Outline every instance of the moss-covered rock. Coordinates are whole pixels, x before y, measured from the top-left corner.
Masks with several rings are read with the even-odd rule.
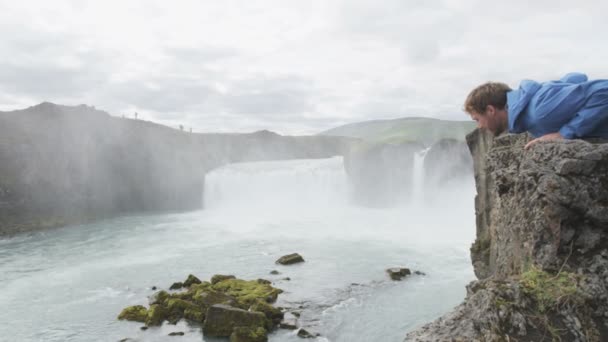
[[[213,285],[224,280],[231,279],[235,279],[237,278],[233,275],[225,275],[217,274],[211,277],[211,284]]]
[[[264,328],[235,327],[230,337],[230,342],[267,342],[268,340],[267,336],[267,332]]]
[[[145,307],[140,305],[130,306],[122,310],[118,317],[119,320],[124,320],[140,322],[145,322],[147,318],[148,311]]]
[[[183,283],[183,287],[189,287],[195,284],[199,284],[202,283],[200,279],[195,276],[191,274],[187,276],[187,278]]]
[[[193,302],[202,307],[206,310],[209,307],[216,304],[225,304],[233,306],[238,306],[238,302],[235,298],[224,293],[220,292],[210,289],[206,290],[200,290],[196,292],[193,296]],[[246,309],[246,307],[242,307],[240,308]]]
[[[272,323],[273,326],[280,323],[284,316],[283,312],[279,309],[261,300],[257,300],[249,309],[249,311],[260,312],[264,314]]]
[[[154,305],[151,305],[147,312],[147,316],[145,322],[146,326],[160,326],[165,319],[165,311],[161,305],[157,304],[152,304]]]
[[[170,287],[169,290],[176,290],[180,289],[184,286],[182,282],[177,282],[173,283]]]
[[[262,284],[254,280],[252,281],[247,281],[239,279],[227,279],[213,285],[213,289],[227,294],[235,298],[240,304],[247,305],[252,305],[258,300],[262,300],[268,302],[275,302],[279,294],[283,292],[282,290],[275,288],[268,284]]]
[[[149,305],[160,304],[164,303],[169,296],[170,296],[168,292],[162,290],[155,293],[150,296],[148,301]]]
[[[193,320],[201,322],[204,318],[204,313],[202,312],[202,308],[198,306],[191,302],[177,298],[169,298],[166,302],[167,320],[173,324],[177,323],[180,319],[184,318]],[[186,316],[186,311],[189,313]]]
[[[256,330],[259,328],[265,329],[267,322],[265,315],[259,312],[249,312],[244,310],[221,304],[212,305],[207,311],[205,320],[202,329],[205,336],[220,337],[230,337],[235,327],[248,327]]]

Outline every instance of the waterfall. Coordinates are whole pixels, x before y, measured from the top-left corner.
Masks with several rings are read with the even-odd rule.
[[[205,176],[205,191],[204,196],[206,209],[252,209],[271,209],[275,210],[290,209],[297,209],[305,207],[324,207],[342,205],[348,203],[348,184],[342,157],[335,158],[241,163],[230,164],[214,170]]]
[[[430,148],[430,147],[414,153],[413,169],[412,176],[412,195],[411,200],[412,204],[420,203],[424,201],[425,179],[424,160],[426,155]]]

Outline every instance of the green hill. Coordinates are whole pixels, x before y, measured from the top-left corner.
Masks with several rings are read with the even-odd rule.
[[[360,122],[341,126],[319,133],[321,135],[341,136],[359,138],[372,142],[398,143],[409,141],[415,141],[429,144],[441,139],[450,138],[464,141],[464,136],[475,128],[475,123],[472,121],[458,121],[442,120],[431,118],[410,117],[412,118],[404,118],[388,120],[377,120]]]

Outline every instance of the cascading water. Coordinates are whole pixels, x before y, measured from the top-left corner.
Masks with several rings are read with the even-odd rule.
[[[411,201],[413,205],[419,205],[423,204],[424,200],[425,180],[424,159],[427,153],[430,149],[430,147],[414,153],[412,175],[412,196]]]
[[[333,207],[341,207],[347,203],[348,195],[348,184],[344,169],[342,156],[328,159],[241,163],[230,164],[212,171],[206,176],[205,185],[204,201],[206,209],[230,208],[243,210],[264,208],[285,209],[297,208],[299,210],[306,208]]]

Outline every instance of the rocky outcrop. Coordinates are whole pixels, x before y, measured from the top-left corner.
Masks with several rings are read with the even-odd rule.
[[[151,326],[159,326],[165,321],[174,324],[183,319],[201,325],[204,335],[218,337],[230,337],[232,341],[251,342],[262,341],[266,340],[268,332],[279,325],[284,316],[282,310],[271,305],[283,291],[277,288],[272,287],[269,282],[261,279],[248,281],[229,276],[214,276],[214,282],[201,281],[192,274],[183,282],[186,291],[170,293],[161,290],[149,297],[149,308],[139,305],[124,308],[119,315],[118,319],[145,323],[146,327]]]
[[[145,121],[120,118],[84,105],[74,107],[44,103],[22,110],[0,113],[0,235],[10,235],[24,231],[84,222],[135,212],[200,209],[203,205],[202,200],[205,172],[230,162],[303,158],[322,158],[345,154],[353,139],[323,136],[289,137],[266,131],[247,134],[193,134]]]
[[[608,341],[608,144],[573,141],[541,143],[526,151],[522,148],[529,139],[528,135],[506,135],[493,140],[477,130],[466,138],[473,156],[477,189],[476,206],[477,239],[470,250],[475,273],[479,279],[468,286],[466,300],[452,312],[407,335],[406,341]]]

